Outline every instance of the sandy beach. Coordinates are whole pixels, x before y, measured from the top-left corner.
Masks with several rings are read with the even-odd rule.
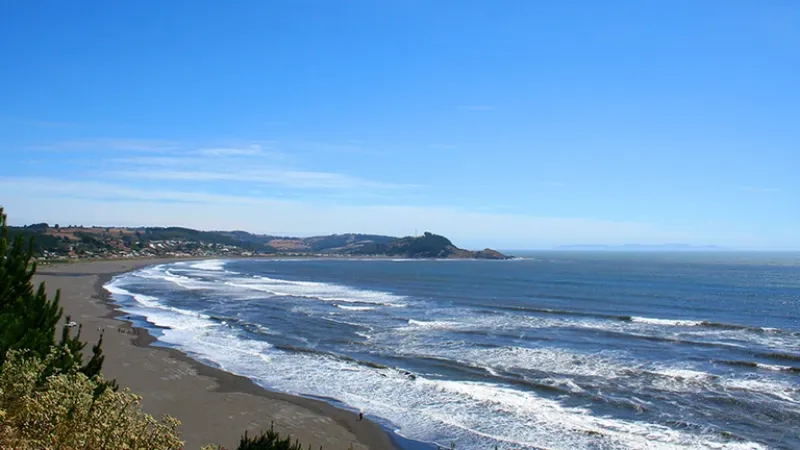
[[[357,449],[390,449],[395,448],[386,432],[369,420],[358,421],[357,414],[337,408],[325,402],[264,390],[247,379],[198,363],[178,351],[149,345],[154,340],[145,330],[133,328],[129,323],[115,319],[122,314],[115,310],[108,294],[102,286],[114,275],[150,265],[169,261],[152,259],[131,261],[95,261],[39,267],[35,282],[44,282],[52,296],[59,288],[65,315],[83,326],[82,336],[89,344],[84,353],[88,355],[101,330],[105,332],[103,349],[106,356],[103,372],[106,377],[116,379],[121,387],[127,387],[143,398],[142,404],[145,411],[156,416],[171,414],[182,422],[180,429],[186,449],[197,449],[212,442],[233,450],[246,429],[250,435],[270,427],[271,422],[283,434],[288,434],[314,449],[334,450]]]

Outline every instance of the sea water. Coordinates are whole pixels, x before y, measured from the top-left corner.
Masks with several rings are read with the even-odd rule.
[[[106,287],[125,312],[145,318],[161,345],[174,347],[205,363],[248,377],[268,389],[326,399],[364,413],[397,434],[414,441],[466,449],[733,449],[800,448],[800,256],[785,254],[562,253],[534,253],[512,261],[475,261],[299,259],[216,260],[156,265],[116,277]]]

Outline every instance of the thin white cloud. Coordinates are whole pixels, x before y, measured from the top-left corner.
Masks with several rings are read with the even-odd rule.
[[[212,194],[199,191],[174,191],[131,187],[113,183],[86,182],[44,178],[0,177],[0,190],[20,194],[4,200],[4,205],[14,221],[69,223],[92,225],[178,225],[204,229],[243,229],[256,232],[287,232],[300,235],[325,233],[366,232],[396,235],[410,235],[414,229],[428,230],[445,234],[456,242],[476,242],[479,246],[526,247],[576,242],[625,243],[698,242],[694,237],[645,223],[609,221],[590,218],[537,217],[529,215],[494,212],[478,212],[446,206],[348,205],[326,202],[287,200],[258,196]]]
[[[216,147],[214,148],[202,148],[195,151],[193,153],[204,156],[222,157],[237,156],[255,156],[263,154],[263,149],[258,145],[252,145],[247,147],[235,148]]]
[[[172,151],[179,149],[181,147],[176,143],[171,141],[134,139],[83,139],[81,140],[64,141],[41,145],[34,146],[30,149],[37,150],[62,151],[107,151],[130,152],[149,152],[160,153]]]
[[[238,148],[216,148],[191,153],[187,156],[142,156],[108,159],[104,161],[103,170],[96,173],[98,176],[142,180],[158,180],[180,182],[212,182],[223,181],[242,184],[279,186],[295,189],[380,189],[384,190],[411,189],[420,187],[416,185],[393,183],[361,178],[343,173],[298,169],[287,164],[283,155],[269,151],[264,153],[258,145],[242,149]]]
[[[197,154],[192,156],[138,156],[132,157],[104,159],[102,162],[111,166],[120,165],[120,169],[124,169],[140,167],[178,168],[185,167],[197,167],[201,165],[210,163],[211,159],[202,157]]]
[[[743,187],[741,190],[745,192],[756,193],[775,193],[780,192],[780,190],[775,188],[755,187]]]
[[[219,140],[211,143],[183,142],[159,139],[119,138],[87,138],[85,139],[68,140],[29,145],[29,150],[62,151],[100,151],[126,153],[155,153],[182,154],[215,157],[250,156],[266,156],[287,159],[291,153],[306,157],[318,153],[341,154],[354,154],[376,156],[384,155],[384,153],[373,148],[366,147],[363,141],[354,138],[343,143],[316,141],[290,138],[278,141],[274,140],[266,141],[262,140],[246,142],[239,140]]]
[[[315,141],[300,139],[288,139],[286,140],[276,141],[273,145],[285,151],[298,154],[319,153],[349,155],[380,156],[385,156],[385,152],[375,148],[366,145],[365,141],[354,139],[349,140],[343,143]]]
[[[275,169],[267,169],[245,170],[237,168],[214,171],[171,170],[138,169],[121,171],[111,171],[106,174],[118,178],[202,182],[203,181],[225,181],[266,185],[280,185],[288,188],[303,189],[355,189],[364,188],[387,189],[404,189],[420,187],[415,185],[386,183],[372,180],[368,180],[337,173]]]
[[[371,180],[333,171],[309,170],[299,167],[295,158],[285,151],[276,149],[278,143],[274,141],[229,145],[210,145],[200,146],[161,140],[129,139],[84,139],[71,141],[63,141],[35,147],[40,150],[56,150],[77,152],[104,151],[116,152],[110,156],[100,155],[96,158],[80,162],[94,179],[106,179],[110,177],[123,177],[127,179],[158,180],[181,182],[208,182],[221,181],[278,186],[293,189],[335,189],[339,190],[372,189],[405,189],[417,186]],[[341,145],[312,142],[293,141],[285,144],[294,152],[302,155],[304,151],[317,152],[367,152],[353,144]]]
[[[246,197],[214,194],[202,192],[188,191],[175,191],[151,189],[144,189],[102,182],[66,180],[37,177],[0,177],[0,187],[4,190],[19,192],[29,195],[46,195],[53,198],[76,198],[102,200],[133,200],[198,203],[248,203],[253,200]]]

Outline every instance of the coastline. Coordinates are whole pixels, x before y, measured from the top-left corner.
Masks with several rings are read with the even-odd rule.
[[[181,261],[213,259],[209,258],[168,258],[161,259],[83,261],[76,263],[41,265],[34,279],[35,283],[45,282],[50,296],[61,289],[61,305],[72,320],[82,325],[82,339],[88,342],[86,354],[104,330],[104,352],[106,356],[103,373],[142,397],[143,410],[155,416],[170,414],[183,422],[179,429],[186,449],[197,449],[212,442],[232,450],[246,430],[251,435],[270,428],[274,421],[275,430],[299,440],[304,445],[325,450],[364,449],[397,449],[389,434],[376,423],[368,419],[359,421],[356,413],[319,400],[266,390],[249,379],[204,364],[173,348],[150,345],[157,340],[144,328],[137,327],[120,317],[124,316],[103,286],[116,275],[151,265]]]

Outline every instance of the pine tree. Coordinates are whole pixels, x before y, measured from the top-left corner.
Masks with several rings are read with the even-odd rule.
[[[44,282],[35,292],[32,278],[36,269],[36,264],[31,262],[33,255],[33,239],[26,244],[22,236],[17,236],[9,249],[8,238],[7,217],[0,208],[0,274],[0,363],[4,362],[7,351],[13,349],[26,349],[43,358],[54,344],[55,329],[63,313],[59,305],[60,292],[51,300],[47,298]]]
[[[92,348],[92,356],[88,362],[79,370],[89,378],[92,379],[100,378],[102,366],[105,357],[102,351],[103,333],[101,332],[97,343]],[[99,382],[97,389],[95,391],[95,397],[97,397],[107,388],[117,391],[119,387],[115,379],[107,380],[104,379]]]
[[[17,236],[9,248],[7,218],[0,207],[0,271],[0,367],[5,360],[8,350],[26,350],[43,359],[54,350],[58,353],[50,357],[51,365],[44,370],[46,375],[65,372],[80,371],[90,378],[99,375],[104,358],[102,351],[102,334],[97,344],[92,347],[93,355],[86,365],[82,366],[82,351],[87,344],[80,339],[81,329],[73,336],[69,327],[70,317],[65,319],[60,341],[56,345],[55,338],[57,326],[63,315],[63,310],[60,306],[60,290],[52,299],[48,299],[45,284],[41,283],[35,293],[32,279],[36,270],[36,264],[33,260],[33,238],[26,244],[22,236]],[[110,387],[116,390],[116,383],[113,381],[101,383],[105,387]]]

